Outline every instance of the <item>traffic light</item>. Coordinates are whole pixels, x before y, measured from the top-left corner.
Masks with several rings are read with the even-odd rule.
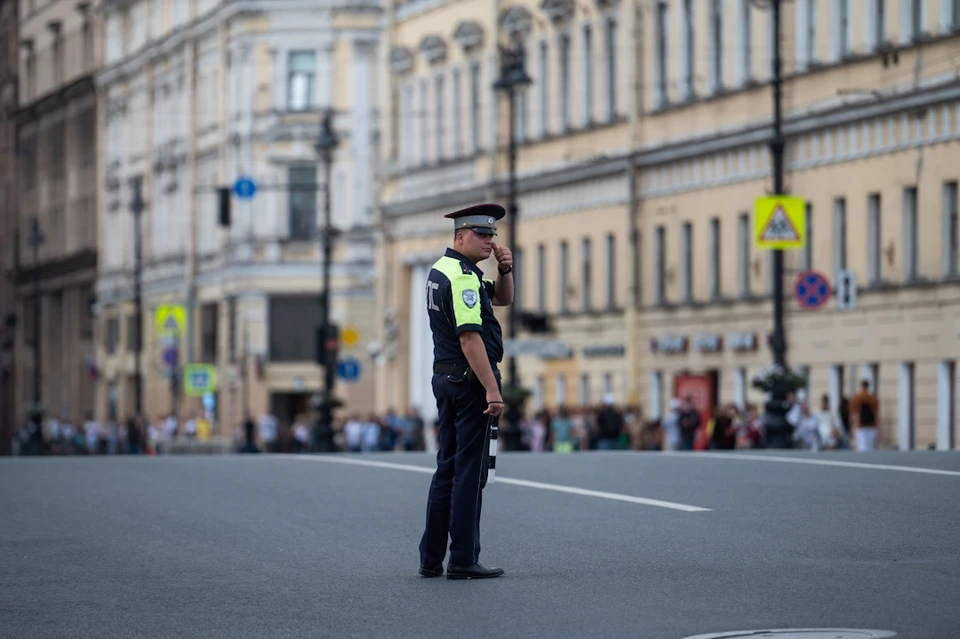
[[[231,223],[231,190],[227,187],[220,187],[216,190],[218,191],[219,209],[219,225],[223,227],[229,227]]]
[[[325,336],[322,325],[316,329],[316,347],[315,360],[320,366],[336,368],[338,358],[339,342],[339,326],[330,323]]]

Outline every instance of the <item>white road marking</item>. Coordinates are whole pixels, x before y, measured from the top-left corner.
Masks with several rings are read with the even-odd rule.
[[[495,484],[505,484],[598,498],[664,508],[685,512],[708,512],[712,509],[673,502],[644,498],[621,494],[584,489],[575,487],[501,477],[498,473]],[[431,475],[435,472],[435,468],[345,457],[303,455],[279,456],[288,459],[337,463],[422,473]]]
[[[878,470],[960,477],[960,471],[954,471],[917,467],[828,460],[746,454],[716,453],[712,452],[698,453],[688,453],[667,451],[659,454],[670,456],[684,456],[691,458],[708,459],[712,458],[790,463]]]

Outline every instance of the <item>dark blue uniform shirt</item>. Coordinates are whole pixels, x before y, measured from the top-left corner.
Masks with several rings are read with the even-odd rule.
[[[480,331],[492,367],[496,368],[503,356],[502,332],[501,327],[493,312],[494,282],[483,279],[481,271],[473,262],[455,250],[448,248],[445,254],[433,266],[428,277],[426,292],[426,301],[434,345],[434,363],[468,363],[459,342],[459,335],[466,331]]]

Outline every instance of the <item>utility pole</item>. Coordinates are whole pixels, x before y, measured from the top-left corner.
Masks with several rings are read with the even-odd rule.
[[[336,330],[330,324],[330,277],[334,229],[332,225],[331,198],[333,153],[339,144],[339,139],[333,127],[333,110],[327,110],[324,114],[318,139],[315,148],[324,165],[325,178],[324,191],[324,222],[321,234],[322,242],[322,288],[320,298],[321,319],[317,337],[317,358],[324,369],[324,390],[321,404],[319,429],[315,432],[315,442],[322,433],[332,433],[332,404],[336,370],[337,340]]]
[[[144,207],[142,196],[142,177],[138,176],[132,179],[133,198],[130,204],[134,223],[134,273],[135,337],[134,347],[135,355],[134,389],[135,395],[135,414],[138,418],[143,413],[142,396],[142,353],[143,341],[142,337],[143,321],[142,296],[142,215]]]
[[[784,195],[784,153],[785,143],[782,131],[782,74],[781,33],[782,29],[781,10],[783,0],[771,0],[773,15],[773,65],[772,74],[773,128],[770,146],[773,170],[773,188],[775,197]],[[784,257],[782,249],[774,249],[773,259],[774,279],[773,305],[774,311],[774,328],[772,345],[775,364],[786,369],[786,345],[784,327]],[[767,448],[792,448],[792,428],[786,420],[787,389],[780,384],[772,389],[771,400],[767,407],[766,415]]]

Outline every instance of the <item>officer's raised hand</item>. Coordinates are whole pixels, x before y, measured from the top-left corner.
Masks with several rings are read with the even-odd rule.
[[[493,253],[498,262],[499,265],[505,268],[512,266],[512,253],[510,249],[506,247],[499,247],[496,243],[492,243]]]

